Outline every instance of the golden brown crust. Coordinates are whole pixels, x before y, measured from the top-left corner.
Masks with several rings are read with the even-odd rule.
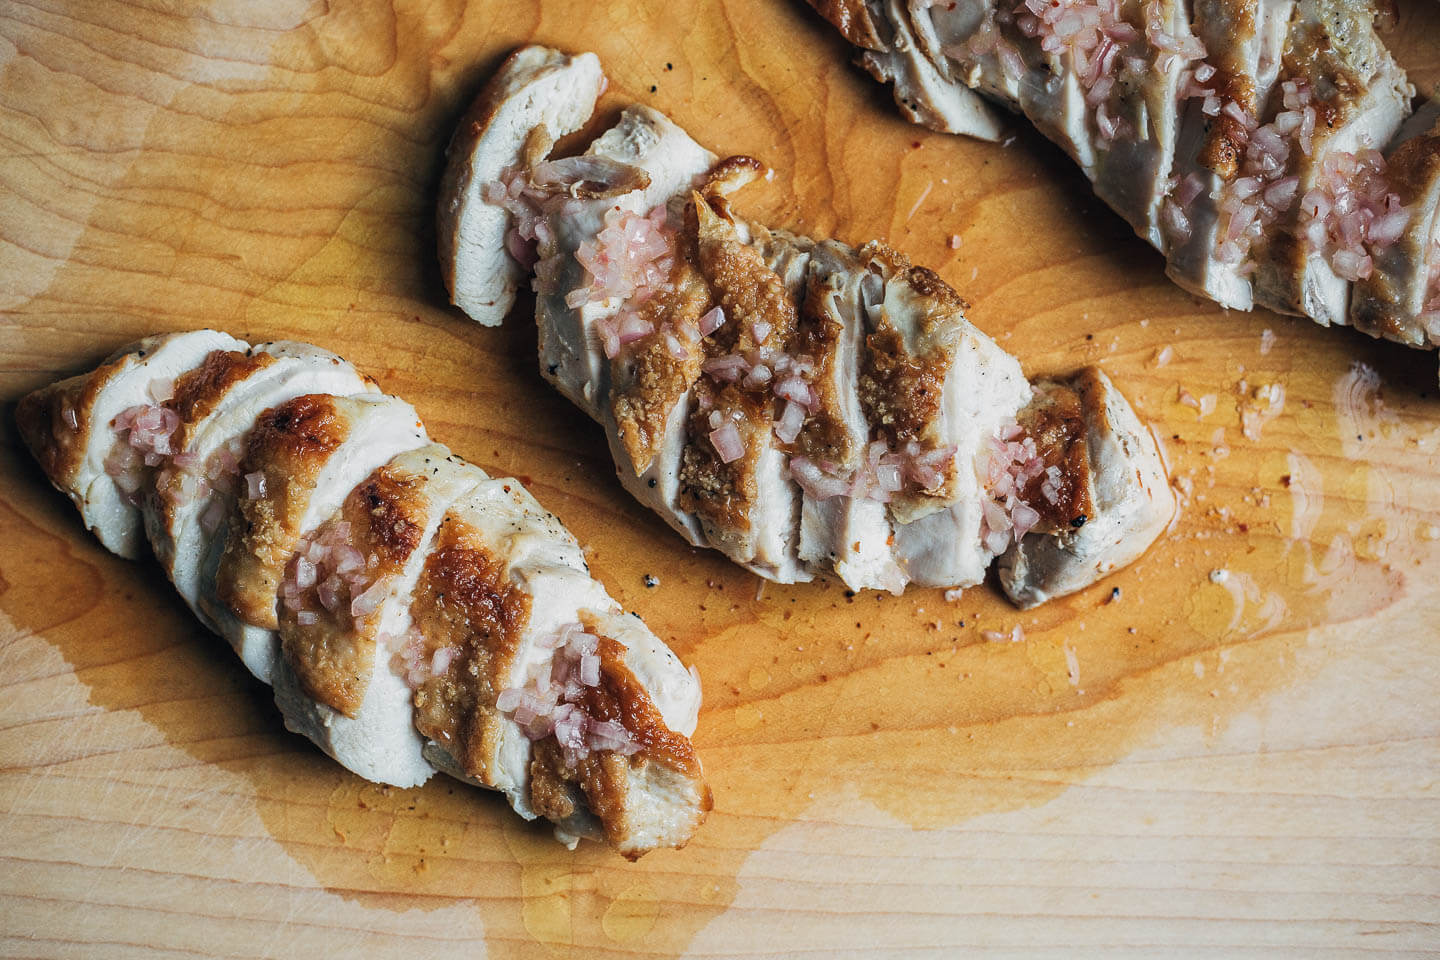
[[[672,410],[700,376],[704,355],[697,321],[711,306],[709,287],[682,248],[670,277],[672,290],[657,293],[640,306],[640,312],[656,331],[611,361],[612,379],[611,407],[620,437],[637,475],[644,473],[652,464]],[[671,341],[678,345],[683,358],[672,353]]]
[[[413,595],[411,612],[415,628],[424,639],[426,659],[443,646],[457,651],[444,675],[429,678],[414,692],[416,730],[451,753],[466,774],[486,784],[494,780],[489,761],[497,752],[503,722],[494,704],[503,688],[522,633],[530,617],[531,597],[510,581],[505,561],[487,549],[483,536],[452,512],[443,519]]]
[[[730,384],[721,386],[702,378],[695,383],[696,404],[692,409],[687,427],[688,439],[682,458],[677,501],[681,509],[694,513],[711,526],[744,536],[750,529],[750,515],[758,500],[758,464],[771,430],[769,402]],[[739,459],[727,464],[720,460],[709,437],[711,431],[710,410],[719,411],[722,419],[736,424],[745,452]]]
[[[875,21],[871,16],[865,0],[806,0],[820,15],[834,26],[852,44],[869,50],[883,51],[888,48],[880,36]]]
[[[689,739],[670,729],[644,687],[625,663],[626,648],[618,641],[603,634],[591,619],[583,618],[587,631],[599,633],[598,653],[600,660],[601,681],[598,686],[588,687],[582,705],[586,713],[595,719],[620,723],[641,744],[641,751],[630,759],[633,766],[646,759],[661,762],[691,777],[699,777],[702,771]]]
[[[282,650],[307,696],[348,716],[356,716],[373,673],[380,609],[358,621],[350,615],[347,604],[333,612],[316,602],[306,605],[317,617],[315,624],[299,626],[290,610],[281,612]],[[430,505],[423,492],[425,478],[387,466],[381,467],[350,493],[336,516],[316,533],[321,537],[333,521],[350,523],[350,542],[365,558],[376,558],[369,569],[370,583],[400,574],[411,556],[420,547]]]
[[[747,391],[736,383],[718,384],[703,377],[694,382],[696,402],[691,411],[680,476],[679,505],[721,531],[745,536],[750,530],[749,516],[758,499],[758,463],[772,433],[773,403],[768,395]],[[704,341],[707,355],[712,357],[766,347],[788,353],[797,323],[796,311],[779,277],[766,264],[760,253],[740,240],[732,224],[713,207],[713,200],[696,193],[687,209],[685,227],[687,242],[693,243],[697,265],[726,318],[724,324]],[[746,452],[728,465],[720,460],[709,437],[711,411],[735,424]],[[762,339],[754,336],[757,322],[768,326]]]
[[[1088,450],[1087,414],[1098,406],[1102,417],[1104,404],[1103,389],[1094,367],[1087,367],[1073,375],[1068,382],[1042,381],[1034,384],[1034,400],[1016,416],[1024,435],[1030,437],[1046,467],[1058,467],[1061,479],[1053,484],[1056,495],[1053,501],[1041,490],[1047,480],[1045,472],[1033,478],[1018,495],[1039,513],[1042,520],[1033,528],[1040,533],[1062,532],[1083,525],[1095,512],[1089,480],[1091,469]]]
[[[95,428],[91,414],[99,386],[96,382],[105,367],[92,374],[74,378],[39,389],[23,397],[17,405],[15,419],[20,435],[46,475],[55,486],[73,495],[79,496],[83,491],[72,489],[73,480],[84,457],[90,431]]]
[[[251,432],[247,450],[239,466],[242,477],[256,472],[264,476],[265,494],[254,499],[241,495],[237,511],[230,516],[230,533],[216,577],[216,597],[244,622],[276,630],[275,600],[284,568],[304,534],[300,524],[319,474],[332,454],[350,434],[350,419],[338,409],[339,399],[322,393],[298,396],[262,413]]]
[[[529,800],[532,808],[537,814],[557,823],[572,818],[577,809],[575,793],[571,785],[572,781],[566,778],[566,766],[561,748],[552,736],[534,743],[530,766]]]
[[[235,385],[276,361],[268,352],[211,351],[200,365],[177,378],[174,385],[174,396],[165,404],[178,414],[180,422],[174,436],[175,448],[185,450],[193,439],[192,431],[215,411]]]
[[[866,336],[866,346],[857,383],[861,406],[872,429],[893,449],[912,441],[925,442],[939,414],[944,380],[950,364],[948,353],[938,348],[922,356],[914,356],[905,349],[901,336],[887,319],[882,318],[874,331]]]
[[[836,365],[840,362],[838,351],[844,327],[828,305],[835,292],[831,286],[812,274],[807,278],[795,343],[796,354],[811,357],[815,364],[815,375],[811,381],[817,405],[807,418],[795,445],[796,451],[817,463],[831,463],[842,469],[857,467],[863,452],[857,448],[844,421],[842,400],[838,393]]]
[[[713,292],[714,299],[724,310],[726,321],[706,342],[711,356],[763,346],[784,350],[792,337],[796,322],[796,312],[779,277],[769,268],[758,251],[741,241],[730,221],[714,208],[712,199],[695,193],[687,210],[685,229],[688,237],[694,237],[697,265]],[[766,322],[770,326],[764,339],[755,340],[753,325],[757,322]]]

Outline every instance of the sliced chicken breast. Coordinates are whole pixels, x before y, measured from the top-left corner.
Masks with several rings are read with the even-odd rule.
[[[369,780],[403,786],[422,784],[435,770],[423,757],[424,740],[413,726],[412,691],[401,671],[392,668],[392,658],[401,651],[412,626],[411,598],[438,527],[452,505],[488,478],[481,470],[454,457],[447,448],[433,444],[400,454],[366,478],[322,525],[309,533],[288,565],[280,590],[279,627],[284,655],[276,663],[273,680],[276,701],[288,729],[305,736],[348,769]]]
[[[195,366],[213,350],[245,350],[244,343],[218,331],[202,330],[149,337],[121,348],[95,371],[65,380],[26,396],[17,408],[16,419],[21,433],[59,489],[69,492],[85,524],[107,549],[129,559],[138,559],[145,550],[143,522],[136,494],[142,485],[146,452],[157,460],[168,452],[168,435],[160,433],[168,420],[157,408],[170,395],[175,377]],[[126,443],[130,419],[122,417],[127,411],[141,411],[155,407],[143,432],[156,441],[142,451]]]
[[[370,394],[374,384],[318,348],[288,343],[244,351],[214,351],[179,376],[166,407],[178,422],[162,432],[177,448],[140,475],[146,503],[162,505],[151,519],[179,582],[188,582],[198,556],[225,558],[225,610],[259,620],[279,594],[276,624],[285,637],[285,658],[274,667],[277,700],[290,726],[359,774],[396,785],[420,783],[438,766],[472,782],[502,790],[522,816],[548,816],[570,842],[581,834],[607,839],[628,858],[662,845],[683,846],[712,806],[687,734],[693,730],[700,697],[698,680],[590,577],[578,543],[513,480],[494,480],[425,439],[408,404]],[[240,511],[232,539],[216,534],[196,545],[187,531],[200,524],[193,501],[211,494],[193,481],[203,473],[202,451],[228,450],[234,437],[244,438],[246,505],[225,491],[217,531],[230,531],[228,510]],[[52,452],[69,423],[48,426],[36,413],[25,433],[53,484],[76,500],[75,472]],[[203,568],[199,596],[219,612],[218,563]],[[180,470],[193,477],[185,502],[161,494],[184,483]],[[54,390],[23,402],[26,410],[44,411]],[[258,674],[269,677],[245,640],[240,652]],[[257,641],[273,642],[274,631],[249,623]],[[348,394],[320,395],[328,385]]]
[[[861,400],[859,379],[867,329],[864,290],[867,277],[876,280],[867,263],[850,247],[830,241],[815,245],[808,259],[796,351],[814,361],[815,369],[811,382],[817,401],[801,431],[790,469],[803,489],[799,557],[817,571],[831,570],[852,590],[882,588],[899,594],[909,580],[895,557],[893,527],[886,502],[873,494],[877,479],[866,475],[874,466],[870,459],[872,431]],[[879,450],[885,443],[876,437]]]
[[[605,426],[619,473],[631,492],[696,544],[708,544],[765,578],[791,583],[832,572],[853,588],[880,587],[899,592],[908,582],[951,587],[974,585],[1003,545],[985,525],[987,448],[1031,397],[1018,363],[965,320],[962,300],[940,278],[879,243],[856,250],[754,225],[732,213],[729,195],[766,170],[758,160],[736,156],[717,163],[673,124],[652,112],[630,108],[618,125],[573,161],[534,161],[520,194],[534,201],[541,368],[565,395]],[[1014,89],[1015,102],[1071,103],[1075,114],[1050,118],[1074,126],[1079,156],[1094,146],[1078,73],[1035,90]],[[1140,83],[1130,96],[1140,137],[1155,138],[1178,75],[1167,66],[1160,93]],[[824,5],[849,28],[882,50],[886,41],[872,31],[904,8],[845,2]],[[948,51],[940,29],[969,29],[941,12],[926,20],[926,42]],[[1032,45],[1031,57],[1046,63],[1061,56]],[[1152,144],[1162,168],[1172,148]],[[1157,194],[1143,202],[1145,218],[1153,217]],[[1170,109],[1165,136],[1179,123]]]
[[[1067,380],[1036,383],[1036,400],[1021,416],[1020,423],[1038,443],[1048,465],[1064,464],[1063,482],[1047,496],[1038,491],[1045,481],[1042,473],[1026,492],[1026,499],[1041,515],[1041,524],[1002,554],[997,567],[1001,586],[1015,603],[1025,609],[1084,588],[1109,573],[1134,561],[1170,522],[1176,505],[1156,444],[1112,382],[1097,368],[1089,367]]]

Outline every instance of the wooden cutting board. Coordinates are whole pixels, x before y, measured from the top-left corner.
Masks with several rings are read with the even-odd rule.
[[[1099,203],[1057,152],[1021,126],[1006,146],[961,141],[906,125],[829,29],[796,0],[491,3],[9,0],[0,11],[0,954],[31,957],[802,956],[1293,956],[1440,953],[1440,413],[1434,357],[1271,314],[1228,314],[1167,284],[1160,259]],[[612,80],[602,117],[637,99],[666,111],[712,149],[764,157],[777,180],[739,201],[742,211],[816,236],[881,237],[942,272],[973,304],[971,317],[1038,374],[1098,361],[1161,433],[1185,505],[1173,530],[1134,567],[1079,595],[1021,614],[984,585],[949,603],[938,590],[853,597],[831,584],[776,588],[685,545],[620,491],[600,434],[537,376],[528,304],[502,330],[480,329],[446,305],[433,256],[432,206],[446,138],[467,100],[509,49],[531,40],[599,53]],[[297,338],[339,350],[417,407],[435,435],[491,471],[517,475],[590,547],[593,570],[703,675],[706,703],[695,739],[715,789],[716,810],[691,846],[629,863],[591,843],[569,853],[491,796],[442,779],[406,792],[363,783],[284,730],[268,696],[186,612],[155,567],[107,556],[24,455],[11,423],[15,399],[147,332],[212,325],[250,339]],[[1440,80],[1440,11],[1412,0],[1391,40],[1422,89]],[[1020,624],[1024,643],[985,641]]]

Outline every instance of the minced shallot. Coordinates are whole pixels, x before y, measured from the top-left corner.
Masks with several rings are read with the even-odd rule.
[[[1362,149],[1357,152],[1331,151],[1322,159],[1316,185],[1301,197],[1300,228],[1310,250],[1323,256],[1337,276],[1352,282],[1369,277],[1373,271],[1372,252],[1383,251],[1401,237],[1410,217],[1410,211],[1403,205],[1386,178],[1386,163],[1382,153],[1373,149]]]
[[[884,441],[875,440],[868,445],[863,463],[848,476],[841,476],[835,464],[824,462],[817,463],[809,458],[797,455],[790,458],[790,474],[805,494],[816,501],[842,496],[888,503],[908,487],[923,492],[937,492],[944,484],[957,449],[953,446],[927,450],[915,441],[910,441],[897,450],[891,450]]]
[[[638,753],[642,746],[623,725],[614,721],[601,720],[589,714],[583,706],[588,690],[600,686],[602,678],[598,636],[588,632],[578,623],[569,623],[536,644],[542,649],[554,649],[553,657],[548,661],[532,665],[523,686],[504,689],[497,698],[496,708],[513,720],[532,742],[553,736],[563,751],[567,764],[573,767],[592,752],[612,751],[626,757]]]
[[[1015,8],[1017,27],[1025,36],[1039,39],[1041,50],[1052,55],[1066,55],[1084,91],[1085,102],[1094,112],[1094,120],[1102,144],[1133,132],[1128,122],[1112,114],[1111,105],[1122,73],[1145,67],[1144,61],[1131,65],[1132,58],[1119,56],[1122,51],[1140,39],[1142,33],[1121,17],[1119,0],[1025,0]]]
[[[1012,541],[1017,543],[1041,521],[1041,514],[1020,497],[1031,482],[1043,476],[1042,493],[1052,504],[1058,503],[1060,472],[1057,467],[1048,467],[1039,453],[1033,438],[1027,435],[1017,422],[1012,421],[1001,426],[987,441],[982,475],[988,495],[982,502],[980,536],[985,548],[993,554],[1002,554]]]
[[[379,609],[390,590],[390,577],[375,575],[380,558],[374,553],[367,556],[352,544],[352,524],[344,519],[326,524],[303,540],[288,565],[279,589],[279,598],[286,608],[296,613],[298,623],[300,613],[308,610],[318,615],[320,609],[327,611],[345,628],[353,629]]]
[[[1253,272],[1255,265],[1249,261],[1251,248],[1295,202],[1299,184],[1299,177],[1289,173],[1292,147],[1298,146],[1302,154],[1310,155],[1318,115],[1312,90],[1304,80],[1286,80],[1281,84],[1283,109],[1270,123],[1254,128],[1250,134],[1241,168],[1235,178],[1221,185],[1216,197],[1221,216],[1216,238],[1215,259],[1232,266],[1243,276]],[[1249,117],[1231,100],[1225,109],[1233,109],[1248,123]]]

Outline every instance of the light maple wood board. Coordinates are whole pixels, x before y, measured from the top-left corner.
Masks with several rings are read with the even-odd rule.
[[[1022,127],[1009,147],[961,141],[906,125],[826,26],[795,0],[735,0],[694,8],[672,3],[93,3],[11,0],[0,10],[0,728],[0,954],[30,957],[412,957],[1101,956],[1307,957],[1440,953],[1440,643],[1440,417],[1435,358],[1269,314],[1225,314],[1166,283],[1159,258],[1100,205],[1057,152]],[[850,598],[836,586],[765,587],[714,555],[691,550],[620,491],[599,432],[539,379],[527,304],[500,330],[479,329],[445,304],[432,251],[431,210],[444,142],[466,101],[508,50],[528,40],[599,52],[611,79],[604,116],[635,99],[662,108],[717,152],[752,152],[776,167],[776,183],[739,200],[741,210],[817,236],[882,237],[940,271],[973,303],[972,318],[1038,373],[1098,361],[1161,433],[1185,504],[1176,526],[1140,563],[1087,592],[1022,615],[985,585],[948,604],[937,590]],[[441,779],[407,792],[361,783],[283,729],[267,694],[187,614],[155,567],[107,556],[21,451],[10,417],[21,393],[92,364],[116,345],[150,332],[205,324],[246,337],[307,339],[343,353],[417,407],[435,435],[491,471],[518,475],[590,547],[593,570],[703,675],[706,703],[695,739],[716,792],[716,810],[690,847],[629,863],[591,843],[570,854],[491,796]],[[1392,40],[1420,86],[1440,80],[1440,13],[1414,0]],[[1246,393],[1279,384],[1284,407],[1245,436]],[[1025,643],[985,643],[981,633],[1019,624]],[[1350,373],[1358,361],[1379,372],[1378,393]]]

